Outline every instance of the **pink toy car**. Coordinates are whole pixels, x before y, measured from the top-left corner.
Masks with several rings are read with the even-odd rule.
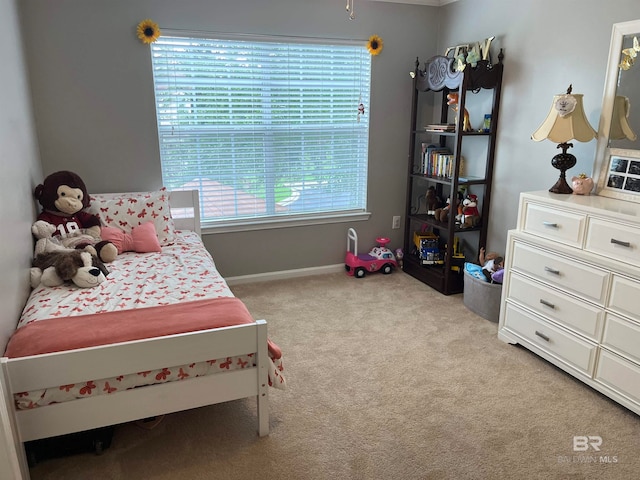
[[[347,251],[345,259],[345,268],[348,275],[358,278],[364,277],[367,272],[373,272],[380,271],[385,274],[390,274],[398,265],[396,258],[392,250],[386,247],[391,239],[380,237],[376,239],[378,246],[372,248],[368,254],[357,255],[357,233],[353,228],[349,228],[347,238]],[[351,251],[351,243],[353,240],[353,251]]]

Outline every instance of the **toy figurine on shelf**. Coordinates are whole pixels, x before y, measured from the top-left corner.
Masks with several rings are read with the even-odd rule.
[[[451,260],[451,270],[458,273],[461,273],[465,262],[465,256],[462,250],[460,238],[456,236],[454,237],[452,257]]]
[[[427,207],[427,215],[433,216],[436,210],[439,206],[441,202],[436,192],[435,187],[429,186],[425,195]]]
[[[465,198],[462,203],[462,211],[461,228],[472,228],[478,226],[480,223],[480,213],[478,207],[478,200],[476,195],[472,194],[468,194]]]
[[[459,113],[459,94],[455,92],[447,94],[447,104],[452,107],[452,109],[456,114],[456,119],[455,124],[458,125],[458,120],[457,116]],[[465,108],[463,112],[463,125],[462,132],[471,132],[473,129],[470,123],[469,111]]]
[[[439,208],[437,208],[434,212],[435,219],[439,221],[444,223],[448,221],[449,215],[451,208],[450,204],[450,200],[451,199],[447,198],[446,203],[443,207]]]
[[[419,232],[418,231],[414,232],[413,240],[416,254],[420,260],[420,265],[432,265],[436,266],[444,264],[444,255],[440,247],[440,237],[431,231],[426,231],[424,230]]]

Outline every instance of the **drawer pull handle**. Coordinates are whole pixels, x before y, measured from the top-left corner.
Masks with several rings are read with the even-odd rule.
[[[560,271],[552,268],[550,267],[546,267],[545,265],[544,270],[547,272],[551,273],[555,275],[559,275],[560,273]]]
[[[555,305],[543,299],[540,299],[539,302],[544,305],[553,309],[555,309]]]
[[[543,225],[547,227],[558,228],[558,224],[556,223],[545,221],[543,221]]]
[[[629,247],[631,246],[630,242],[626,242],[622,241],[612,238],[611,241],[612,244],[621,245],[619,246]]]
[[[550,341],[550,337],[538,331],[535,331],[535,334],[544,340],[548,342]]]

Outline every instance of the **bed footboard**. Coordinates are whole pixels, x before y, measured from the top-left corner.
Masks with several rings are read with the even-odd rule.
[[[256,352],[256,367],[175,382],[141,387],[116,393],[45,406],[28,410],[15,410],[12,403],[7,406],[13,414],[19,441],[23,442],[85,430],[242,398],[255,396],[257,400],[258,432],[260,436],[269,435],[269,413],[267,323],[263,319],[254,323],[117,344],[13,359],[1,358],[3,383],[8,387],[10,401],[15,393],[75,383],[94,378],[102,378],[154,369],[196,361],[205,361],[214,356],[224,357]]]
[[[5,375],[2,368],[0,368],[0,437],[0,446],[7,454],[2,456],[8,460],[8,465],[0,471],[9,479],[18,479],[29,480],[29,474],[28,465],[25,451],[19,438],[17,430],[17,424],[14,413],[15,413],[13,398],[9,390],[9,386]]]

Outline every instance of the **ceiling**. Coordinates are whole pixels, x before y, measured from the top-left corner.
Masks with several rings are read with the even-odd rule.
[[[417,5],[440,6],[452,3],[459,0],[368,0],[371,1],[377,1],[391,3],[416,4]]]

